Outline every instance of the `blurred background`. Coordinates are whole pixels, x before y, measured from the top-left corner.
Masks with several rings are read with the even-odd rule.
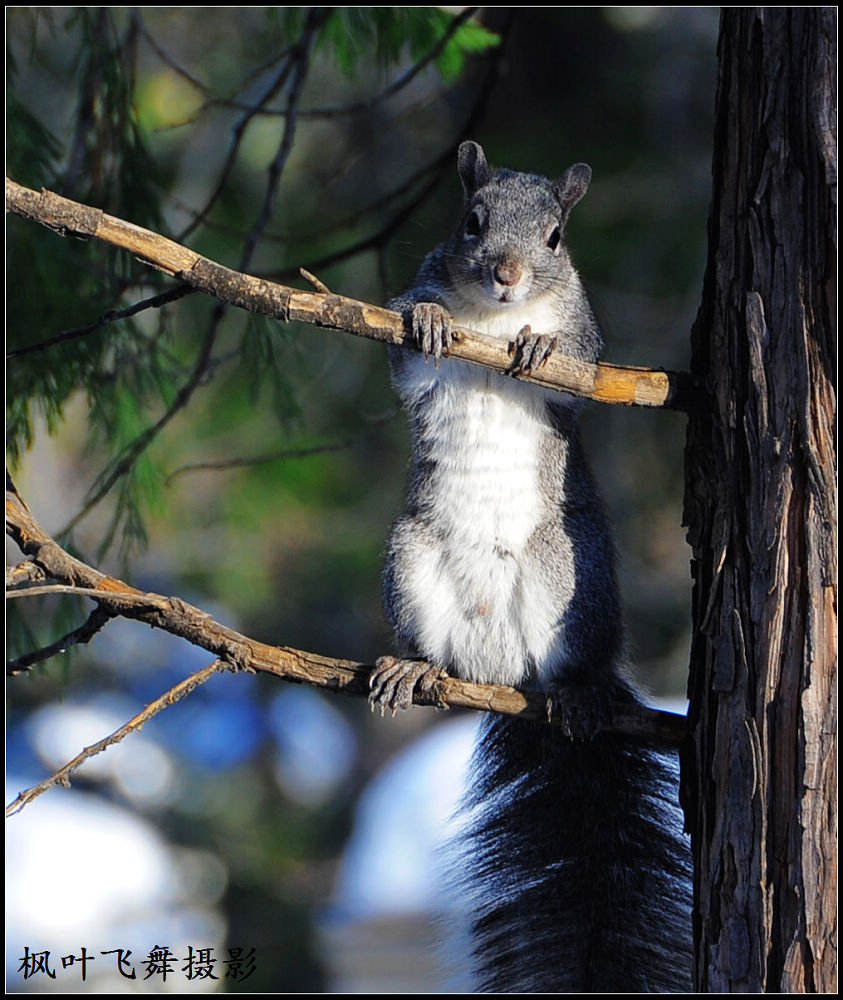
[[[604,332],[607,361],[684,369],[703,276],[716,61],[718,8],[7,8],[7,173],[23,186],[43,186],[169,236],[228,266],[304,287],[297,268],[304,265],[336,292],[379,304],[408,285],[422,258],[457,225],[461,201],[455,149],[464,137],[481,141],[491,163],[554,176],[577,160],[593,166],[593,185],[569,222],[568,241]],[[372,715],[365,704],[250,675],[220,675],[83,768],[69,789],[52,790],[7,823],[7,987],[11,992],[108,990],[296,992],[458,989],[460,969],[431,965],[432,915],[444,913],[444,936],[458,946],[458,911],[436,846],[448,830],[476,720],[417,708],[394,719]],[[409,441],[380,346],[351,336],[262,320],[196,295],[90,330],[99,317],[170,289],[175,283],[105,244],[65,239],[12,215],[7,220],[7,448],[15,484],[41,524],[81,558],[144,589],[180,596],[260,641],[368,662],[391,649],[380,603],[379,571],[390,523],[401,508]],[[616,530],[633,664],[643,687],[682,710],[689,639],[690,585],[682,519],[684,423],[680,415],[590,404],[584,418],[584,439]],[[7,700],[7,801],[110,732],[211,657],[179,640],[123,620],[112,623],[89,644],[9,678]],[[7,617],[8,657],[42,646],[83,622],[91,605],[32,597],[11,602]],[[175,970],[165,978],[145,964],[156,946],[172,950]],[[186,962],[191,948],[217,960],[212,978]],[[131,950],[135,980],[112,953]],[[47,952],[54,979],[27,956]]]

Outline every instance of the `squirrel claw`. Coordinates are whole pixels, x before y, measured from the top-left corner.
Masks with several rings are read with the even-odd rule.
[[[383,714],[389,708],[393,716],[400,710],[408,709],[413,704],[413,696],[416,691],[430,693],[436,681],[447,675],[444,671],[423,661],[417,660],[398,659],[390,656],[385,656],[378,659],[369,679],[369,704],[373,711],[377,705]]]
[[[508,354],[515,359],[510,369],[510,374],[530,374],[544,365],[558,345],[558,338],[547,335],[541,335],[533,334],[530,325],[525,325],[508,347]]]
[[[452,322],[450,315],[443,307],[435,303],[424,302],[414,305],[412,316],[412,323],[414,336],[418,345],[421,349],[426,361],[432,354],[437,368],[442,355],[448,351],[453,341]]]

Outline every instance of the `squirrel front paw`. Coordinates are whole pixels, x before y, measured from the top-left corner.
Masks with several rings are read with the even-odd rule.
[[[508,353],[514,359],[510,370],[510,374],[530,374],[545,364],[558,344],[558,338],[547,335],[541,335],[533,334],[530,325],[525,325],[508,347]]]
[[[443,353],[449,349],[452,343],[452,321],[448,312],[441,306],[435,303],[423,302],[415,305],[413,309],[412,318],[413,334],[426,359],[432,355],[437,365]]]
[[[424,661],[399,659],[389,656],[378,658],[369,679],[370,694],[368,699],[371,708],[379,707],[382,715],[387,708],[395,715],[399,709],[407,709],[412,705],[414,693],[417,689],[421,692],[430,692],[436,681],[447,675],[445,671]]]

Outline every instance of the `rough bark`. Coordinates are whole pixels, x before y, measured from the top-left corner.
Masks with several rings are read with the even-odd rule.
[[[184,282],[166,297],[177,297],[189,290],[200,290],[228,304],[288,322],[295,321],[346,332],[387,343],[418,348],[399,313],[332,293],[310,274],[302,272],[317,288],[311,293],[288,287],[226,267],[156,233],[48,191],[35,192],[6,178],[6,210],[49,227],[60,234],[99,239],[130,251],[141,260]],[[546,387],[567,391],[603,402],[691,411],[700,403],[698,389],[686,373],[600,363],[589,364],[555,353],[530,374],[515,371],[506,344],[499,339],[458,327],[446,355],[491,367],[499,372]]]
[[[705,992],[833,992],[836,987],[836,703],[836,457],[834,432],[836,407],[836,281],[835,8],[765,8],[726,9],[721,24],[709,257],[701,309],[693,333],[693,373],[707,386],[711,400],[710,415],[690,420],[687,450],[686,520],[693,552],[695,638],[692,646],[689,723],[693,744],[683,781],[694,849],[698,988]]]
[[[112,616],[132,619],[174,634],[209,652],[233,668],[270,673],[291,682],[302,683],[354,697],[367,697],[373,665],[262,643],[214,620],[211,615],[179,598],[141,591],[121,580],[103,573],[66,552],[39,524],[7,476],[6,503],[6,530],[27,560],[7,572],[7,598],[20,599],[47,593],[70,593],[95,600],[104,618],[90,617],[83,626],[49,646],[7,666],[7,671],[13,674],[28,669],[27,659],[36,662],[56,652],[56,647],[67,648],[69,638],[81,632],[85,642],[88,630],[99,631]],[[430,685],[417,687],[413,699],[414,704],[500,712],[559,725],[560,718],[548,718],[547,699],[538,692],[522,691],[503,685],[479,684],[444,675]],[[621,704],[602,728],[624,733],[659,747],[678,747],[685,735],[685,717],[640,705],[629,706]],[[56,581],[39,587],[43,580]]]

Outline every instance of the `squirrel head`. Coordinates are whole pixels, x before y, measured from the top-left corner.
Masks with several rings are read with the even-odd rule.
[[[479,143],[470,140],[462,143],[458,151],[458,171],[463,187],[466,205],[468,205],[477,191],[488,184],[496,174],[512,175],[513,171],[503,170],[496,171],[489,166],[483,148]],[[589,165],[584,163],[576,163],[569,167],[558,179],[548,182],[552,191],[562,210],[562,225],[566,221],[571,209],[580,201],[587,191],[592,177],[592,171]],[[540,179],[527,174],[534,180]]]
[[[482,147],[475,141],[461,143],[458,153],[458,170],[465,194],[465,216],[452,242],[449,266],[456,283],[470,277],[475,283],[472,294],[481,294],[500,303],[514,303],[563,279],[571,267],[561,238],[571,209],[585,194],[591,178],[591,169],[585,163],[574,164],[556,180],[503,168],[495,169],[489,166]]]

